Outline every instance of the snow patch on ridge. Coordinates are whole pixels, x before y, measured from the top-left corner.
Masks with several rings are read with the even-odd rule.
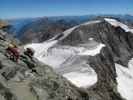
[[[70,34],[71,34],[72,31],[79,27],[79,25],[74,27],[73,27],[63,32],[63,37],[62,37],[58,40],[63,40],[65,38]]]
[[[133,29],[130,28],[126,25],[114,19],[106,18],[103,19],[112,25],[116,27],[118,27],[118,26],[125,30],[125,32],[132,32],[133,34]]]
[[[102,22],[100,20],[97,20],[93,21],[89,21],[82,24],[80,25],[86,25],[99,23]]]
[[[119,92],[123,97],[124,98],[128,100],[133,100],[133,59],[131,59],[128,64],[128,68],[124,67],[124,66],[117,64],[115,64],[116,68],[117,75],[118,89]]]
[[[84,23],[71,28],[63,32],[63,37],[62,37],[58,40],[62,40],[68,36],[68,35],[72,33],[72,31],[81,26],[86,25],[99,23],[102,22],[100,20],[97,20],[93,21],[89,21]]]

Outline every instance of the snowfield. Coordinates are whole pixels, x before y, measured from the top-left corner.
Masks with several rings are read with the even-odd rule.
[[[85,88],[89,87],[93,85],[97,82],[97,75],[95,73],[89,74],[91,73],[83,73],[75,72],[71,72],[63,75],[65,77],[74,84],[79,87],[84,87]]]
[[[78,55],[89,55],[87,56],[91,55],[89,56],[94,56],[100,53],[101,50],[104,46],[105,48],[105,45],[101,43],[102,44],[100,44],[94,49],[89,50],[87,49],[82,50]]]
[[[118,64],[114,64],[116,65],[117,79],[118,85],[118,89],[119,93],[123,96],[122,97],[128,100],[133,100],[133,58],[129,61],[128,66],[128,68],[125,67]]]
[[[89,46],[90,44],[90,49],[89,47],[87,48],[84,46],[83,45],[78,47],[70,46],[63,46],[57,45],[57,42],[59,41],[50,41],[42,43],[30,44],[25,46],[25,48],[30,47],[34,49],[35,51],[35,57],[42,62],[53,67],[56,72],[60,73],[74,84],[79,87],[87,87],[93,85],[97,82],[97,75],[95,71],[87,64],[87,60],[89,56],[94,56],[100,53],[101,49],[105,46],[104,44],[95,42],[91,37],[90,42],[91,43],[85,44]]]

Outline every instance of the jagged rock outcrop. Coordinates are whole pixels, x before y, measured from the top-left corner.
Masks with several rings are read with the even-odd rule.
[[[87,96],[87,94],[84,90],[82,91],[69,82],[68,80],[54,72],[49,66],[43,64],[37,60],[36,59],[32,60],[27,56],[22,53],[18,63],[13,61],[7,57],[5,55],[5,50],[10,41],[5,38],[5,40],[0,40],[0,100],[70,100],[85,100],[85,96]],[[20,46],[20,50],[24,50],[21,48]]]

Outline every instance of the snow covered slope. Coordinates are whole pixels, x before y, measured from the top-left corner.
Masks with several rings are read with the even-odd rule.
[[[106,18],[104,18],[105,20],[106,21],[112,25],[116,27],[118,27],[118,26],[125,30],[125,32],[132,32],[133,34],[133,29],[130,28],[126,25],[114,19]]]
[[[131,59],[128,64],[128,67],[130,68],[125,68],[125,67],[118,64],[116,64],[116,70],[118,77],[117,78],[118,86],[118,90],[123,97],[128,100],[133,100],[133,59]]]

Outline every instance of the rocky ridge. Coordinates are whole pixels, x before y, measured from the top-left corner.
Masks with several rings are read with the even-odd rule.
[[[11,41],[10,39],[6,39],[4,40],[0,40],[0,100],[68,100],[68,98],[75,100],[85,100],[86,96],[85,98],[84,93],[87,93],[79,90],[81,89],[79,89],[72,84],[66,79],[54,72],[51,67],[48,66],[43,64],[36,59],[33,61],[27,56],[22,53],[23,49],[24,48],[20,47],[21,53],[21,57],[18,63],[11,60],[5,56],[5,50],[7,47],[7,46]]]

